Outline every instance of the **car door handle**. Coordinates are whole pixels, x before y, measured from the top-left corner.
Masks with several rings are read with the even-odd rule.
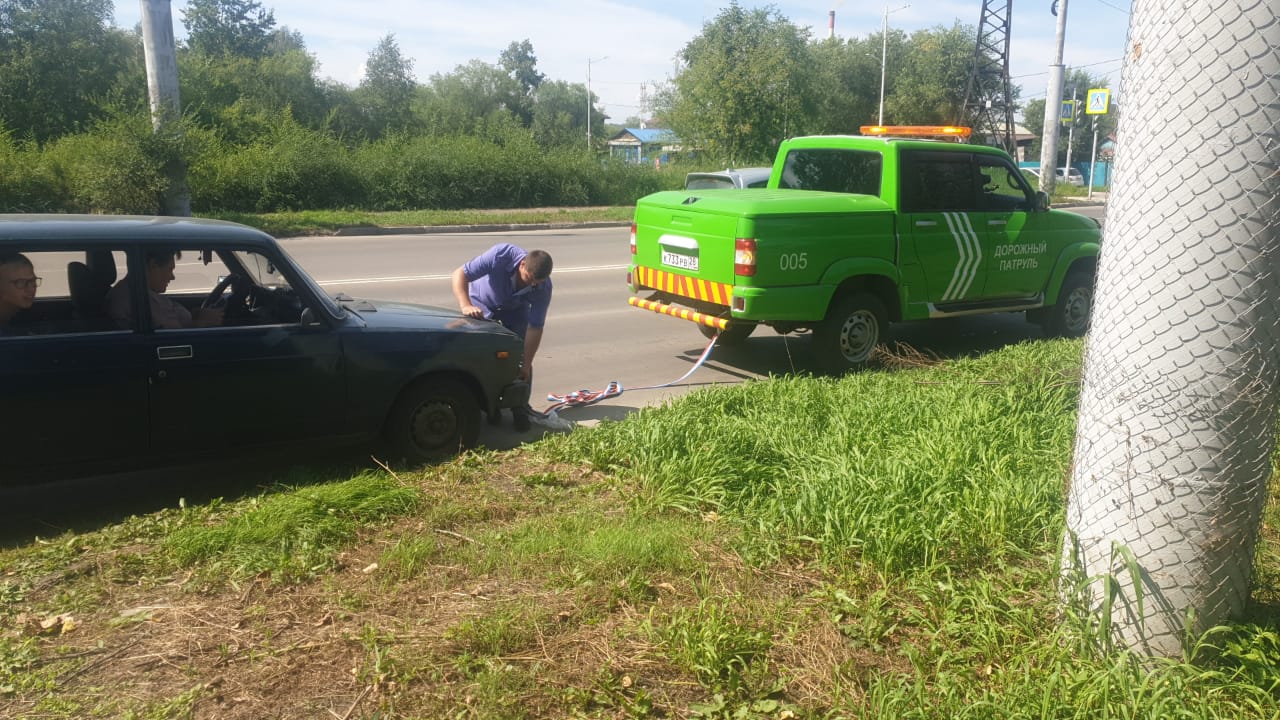
[[[988,226],[1004,226],[1008,224],[1007,220],[999,219],[993,219],[988,221]]]
[[[937,225],[937,221],[927,220],[918,220],[915,222],[915,226],[920,227],[933,227]]]
[[[159,346],[156,351],[158,359],[162,361],[166,360],[189,359],[194,356],[192,345],[181,345],[179,346]]]

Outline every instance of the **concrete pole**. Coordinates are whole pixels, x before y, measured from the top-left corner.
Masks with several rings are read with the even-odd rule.
[[[889,11],[888,5],[886,6],[884,12],[882,28],[882,54],[878,120],[877,125],[883,126],[883,117],[886,74],[887,50],[887,23]]]
[[[1098,138],[1098,120],[1095,118],[1093,122],[1093,136],[1091,156],[1091,160],[1089,170],[1087,197],[1091,199],[1094,191],[1094,170],[1096,165],[1096,161]]]
[[[1071,166],[1071,158],[1074,136],[1075,112],[1077,97],[1077,89],[1073,85],[1072,92],[1072,116],[1069,125],[1069,135],[1067,144],[1065,165],[1068,170],[1068,176],[1063,179],[1069,179],[1069,170]]]
[[[1057,0],[1057,15],[1056,38],[1054,61],[1049,68],[1049,76],[1046,96],[1042,138],[1040,183],[1038,188],[1052,196],[1056,178],[1059,119],[1058,118],[1062,97],[1064,69],[1062,61],[1067,13],[1068,0]]]
[[[175,44],[170,4],[169,0],[141,0],[142,37],[153,129],[157,135],[170,135],[175,149],[164,166],[169,181],[161,211],[164,215],[179,216],[191,216],[190,197],[187,181],[185,161],[176,153],[181,137],[181,112]]]
[[[1207,629],[1239,616],[1249,606],[1255,550],[1272,464],[1280,381],[1280,110],[1280,21],[1274,3],[1254,0],[1134,0],[1123,71],[1124,111],[1119,121],[1114,181],[1109,192],[1093,310],[1085,352],[1063,550],[1063,614],[1087,621],[1101,647],[1176,658]]]

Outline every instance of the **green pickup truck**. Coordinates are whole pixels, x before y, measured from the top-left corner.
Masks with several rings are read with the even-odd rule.
[[[638,200],[630,241],[632,257],[628,272],[632,306],[695,322],[707,338],[718,334],[721,346],[742,341],[760,324],[782,333],[812,329],[815,360],[826,371],[839,372],[864,366],[891,322],[1023,310],[1050,335],[1081,336],[1087,329],[1101,226],[1090,217],[1048,209],[1048,197],[1033,190],[1006,152],[990,147],[927,139],[892,137],[892,129],[872,128],[879,136],[818,136],[794,138],[781,144],[766,190],[668,190]]]

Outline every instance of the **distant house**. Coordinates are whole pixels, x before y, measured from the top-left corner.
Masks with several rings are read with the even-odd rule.
[[[610,157],[619,158],[631,163],[666,162],[670,153],[681,149],[679,138],[669,129],[643,128],[625,128],[607,141]]]

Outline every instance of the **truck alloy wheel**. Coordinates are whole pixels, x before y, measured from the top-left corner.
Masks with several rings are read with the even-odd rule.
[[[835,300],[827,315],[815,329],[813,343],[816,359],[819,365],[828,372],[839,373],[864,367],[875,348],[882,340],[883,333],[887,326],[887,314],[881,301],[873,295],[866,293],[858,293]]]

